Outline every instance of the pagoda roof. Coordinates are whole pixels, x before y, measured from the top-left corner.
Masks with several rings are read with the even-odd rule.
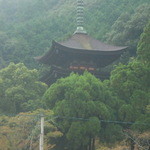
[[[82,33],[74,33],[72,37],[65,41],[61,42],[59,42],[53,41],[50,50],[42,56],[35,57],[35,59],[41,63],[47,64],[50,65],[58,65],[67,64],[73,60],[78,58],[83,59],[87,58],[88,60],[92,60],[98,63],[100,67],[101,66],[105,66],[109,64],[115,60],[120,57],[120,56],[127,47],[114,46],[112,45],[106,44],[89,36],[88,34]]]
[[[72,37],[67,40],[62,42],[57,42],[61,45],[69,48],[76,49],[86,50],[99,51],[107,52],[108,51],[119,51],[127,48],[128,47],[115,46],[104,43],[91,37],[87,34],[81,33],[75,33]]]

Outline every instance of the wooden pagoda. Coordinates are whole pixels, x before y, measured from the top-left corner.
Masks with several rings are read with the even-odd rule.
[[[47,53],[42,56],[36,57],[35,59],[41,63],[44,64],[51,66],[51,68],[49,72],[44,76],[43,76],[41,80],[49,85],[56,81],[59,78],[68,76],[71,72],[73,72],[81,74],[86,70],[90,72],[96,76],[97,77],[103,80],[109,77],[108,73],[101,72],[101,69],[106,66],[110,64],[120,57],[123,52],[127,47],[120,47],[106,44],[89,36],[84,29],[82,25],[83,21],[82,15],[81,13],[82,7],[80,7],[79,6],[83,6],[82,4],[83,0],[78,0],[78,6],[79,8],[78,16],[77,21],[78,19],[78,24],[77,29],[73,35],[67,40],[63,42],[59,42],[53,41],[50,49]]]

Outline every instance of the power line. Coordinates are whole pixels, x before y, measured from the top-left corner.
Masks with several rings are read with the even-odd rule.
[[[35,116],[37,120],[35,121],[38,122],[40,117],[41,122],[41,126],[40,139],[39,146],[40,150],[43,150],[44,146],[44,117],[48,117],[49,120],[45,120],[48,122],[51,121],[55,124],[53,125],[56,125],[54,120],[57,119],[62,119],[76,121],[88,121],[92,119],[81,118],[77,117],[72,117],[60,116],[44,115],[43,116],[40,112],[40,114],[33,115],[29,115],[23,114],[16,115],[16,117],[34,117],[35,119]],[[137,124],[146,125],[146,126],[150,124],[143,123],[129,122],[118,121],[114,120],[99,120],[100,122],[109,123],[124,124],[129,124],[131,125],[136,123]],[[37,122],[36,124],[33,128],[35,129],[31,130],[31,134],[29,135],[27,139],[29,144],[30,141],[30,150],[32,147],[32,140],[35,135],[34,136],[34,132],[38,126]],[[141,148],[143,149],[143,147],[137,143],[137,141],[133,139],[133,138],[126,134],[123,134],[129,137],[127,138],[129,138]]]
[[[131,124],[129,125],[135,124],[148,125],[150,124],[142,123],[132,122],[128,122],[113,120],[99,120],[99,121],[107,123],[111,123],[122,124]],[[73,120],[78,120],[85,121],[89,121],[90,119],[81,118],[73,117],[57,116],[53,116],[56,118],[64,119]]]
[[[135,124],[142,125],[146,125],[146,126],[150,124],[146,123],[134,122],[129,122],[114,120],[99,120],[100,122],[109,123],[123,124],[127,124],[131,125]],[[51,119],[65,119],[70,120],[85,121],[89,121],[90,119],[76,117],[72,117],[60,116],[56,116],[42,115],[45,117],[51,117]],[[29,115],[19,114],[15,116],[33,117],[39,117],[40,119],[41,115],[42,114],[33,115]],[[5,115],[0,115],[0,116],[4,116]],[[13,114],[9,115],[12,116],[12,115]],[[14,115],[13,117],[15,117]]]

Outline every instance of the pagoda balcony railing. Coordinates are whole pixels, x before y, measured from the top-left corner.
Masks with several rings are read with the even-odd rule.
[[[92,71],[96,71],[96,68],[94,67],[80,66],[72,66],[72,65],[68,68],[73,71],[76,70],[82,70],[85,71],[83,70]]]
[[[103,76],[107,76],[107,78],[110,74],[110,73],[99,68],[90,67],[80,66],[71,66],[68,68],[64,68],[56,66],[52,66],[51,69],[51,71],[59,74],[65,74],[63,75],[67,74],[65,75],[72,73],[70,72],[80,73],[78,74],[82,73],[81,74],[85,71],[87,71],[93,74],[97,77],[100,75],[101,76],[102,75]]]

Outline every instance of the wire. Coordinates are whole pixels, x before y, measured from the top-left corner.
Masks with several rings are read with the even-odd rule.
[[[132,124],[130,125],[135,124],[135,123],[136,122],[127,122],[112,120],[99,120],[99,121],[107,123],[111,123],[124,124]],[[91,119],[80,118],[74,117],[57,116],[53,116],[56,118],[64,119],[75,120],[87,121]],[[149,125],[150,124],[142,123],[136,123],[137,124],[145,125]]]
[[[55,121],[53,120],[58,119],[65,119],[69,120],[82,121],[89,121],[90,119],[81,118],[77,117],[72,117],[60,116],[44,115],[39,114],[35,115],[34,115],[19,114],[15,116],[18,117],[16,116],[20,117],[18,116],[27,117],[36,117],[37,121],[36,119],[36,124],[31,131],[31,134],[27,137],[27,141],[28,141],[25,146],[26,148],[30,141],[30,148],[32,145],[32,141],[35,136],[35,133],[34,133],[37,129],[39,126],[39,124],[37,122],[39,121],[39,117],[44,116],[44,117],[48,117],[47,120],[44,121],[49,122],[51,121],[53,125],[56,125],[56,127],[59,127]],[[100,122],[109,123],[124,124],[131,124],[129,125],[135,124],[135,122],[128,122],[113,120],[99,120]],[[120,132],[124,135],[129,138],[142,149],[144,149],[138,142],[129,135],[126,132],[126,134],[122,132]],[[146,126],[150,124],[142,123],[136,123],[137,124],[146,125]],[[0,116],[4,116],[5,115],[0,115]],[[35,124],[34,122],[33,124]]]
[[[99,120],[99,121],[107,123],[111,123],[122,124],[128,124],[132,125],[133,124],[144,125],[148,126],[150,124],[146,123],[142,123],[134,122],[129,122],[114,120]],[[51,117],[51,119],[57,119],[55,118],[60,119],[65,119],[72,120],[87,121],[91,119],[88,119],[76,117],[72,117],[60,116],[56,116],[42,115],[45,117]],[[33,117],[40,117],[41,115],[42,114],[33,115],[29,115],[19,114],[15,116]],[[0,116],[4,116],[5,115],[0,115]],[[15,117],[14,115],[13,117]]]

